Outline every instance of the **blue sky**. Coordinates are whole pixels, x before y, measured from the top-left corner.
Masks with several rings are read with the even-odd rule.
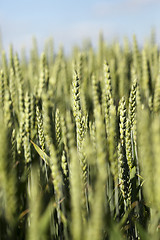
[[[37,39],[39,48],[41,50],[46,38],[53,37],[56,49],[59,45],[63,44],[67,52],[75,44],[81,44],[84,39],[90,38],[93,44],[96,45],[98,38],[99,32],[102,31],[104,35],[105,40],[109,42],[116,38],[122,41],[123,37],[128,36],[131,40],[134,33],[136,34],[139,42],[142,43],[149,35],[153,26],[155,28],[157,37],[157,43],[160,38],[160,0],[98,0],[30,0],[0,0],[0,28],[2,36],[4,49],[5,47],[6,50],[11,42],[14,46],[15,50],[19,51],[22,47],[26,47],[26,49],[30,49],[32,45],[32,38],[34,35]]]

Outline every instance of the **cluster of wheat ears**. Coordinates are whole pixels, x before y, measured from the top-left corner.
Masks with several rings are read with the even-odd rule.
[[[11,45],[8,56],[2,50],[0,62],[0,240],[6,240],[15,239],[19,240],[62,239],[68,240],[135,239],[160,239],[160,116],[160,55],[158,46],[152,41],[147,43],[140,50],[135,35],[131,46],[126,38],[122,46],[117,42],[107,45],[100,34],[98,49],[94,50],[90,44],[85,48],[74,47],[72,53],[66,57],[61,47],[57,53],[54,53],[52,41],[47,42],[43,53],[39,56],[35,39],[29,58],[25,57],[25,51],[18,55]]]

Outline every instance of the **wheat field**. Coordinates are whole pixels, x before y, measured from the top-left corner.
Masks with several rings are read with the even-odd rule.
[[[22,240],[46,240],[55,239],[74,240],[129,239],[160,240],[160,80],[160,55],[159,48],[154,41],[149,41],[140,48],[135,34],[131,44],[126,38],[121,46],[117,41],[108,45],[100,34],[97,50],[90,45],[85,48],[73,47],[72,53],[66,57],[62,47],[55,53],[52,40],[47,42],[43,52],[39,54],[35,40],[28,58],[23,51],[19,54],[14,51],[14,46],[10,46],[9,55],[2,51],[0,61],[0,240],[7,240],[13,239]]]

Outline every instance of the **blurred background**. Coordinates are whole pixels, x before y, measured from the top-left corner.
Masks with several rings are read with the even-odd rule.
[[[73,45],[78,45],[89,44],[90,39],[92,44],[95,48],[98,41],[99,33],[102,32],[105,40],[109,43],[116,39],[122,43],[124,36],[128,37],[131,42],[134,33],[135,34],[140,45],[141,45],[149,38],[151,31],[156,33],[156,42],[159,43],[160,35],[160,0],[108,0],[104,1],[98,0],[83,0],[79,1],[71,0],[13,0],[0,0],[0,23],[1,45],[7,51],[12,42],[15,51],[20,51],[24,46],[26,50],[30,50],[32,46],[32,40],[34,36],[37,40],[39,52],[42,52],[45,41],[51,37],[54,42],[54,48],[56,49],[62,44],[66,53],[69,53]]]

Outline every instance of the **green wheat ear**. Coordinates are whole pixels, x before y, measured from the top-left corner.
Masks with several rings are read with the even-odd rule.
[[[151,72],[149,60],[147,58],[145,48],[142,52],[142,86],[143,94],[147,99],[152,93],[152,85]]]
[[[2,51],[2,67],[4,74],[4,85],[6,89],[9,85],[9,75],[8,66],[7,59],[5,51]]]
[[[61,133],[60,118],[60,112],[58,108],[56,109],[55,118],[55,128],[56,136],[57,148],[59,146],[61,139]]]
[[[16,95],[17,91],[15,81],[15,76],[14,69],[12,68],[10,68],[10,72],[9,77],[10,81],[9,85],[9,89],[11,94],[11,98],[13,103],[13,107],[14,111],[17,111],[17,97]]]
[[[40,145],[43,151],[45,151],[45,140],[43,127],[43,123],[42,112],[41,114],[40,110],[38,106],[36,108],[36,112],[38,127],[38,133]]]
[[[132,137],[131,128],[131,124],[130,119],[127,119],[126,126],[126,140],[125,138],[126,146],[126,155],[130,171],[132,170],[130,169],[132,169],[134,165],[133,160],[133,156],[132,151],[133,153],[132,146]]]
[[[0,106],[1,110],[3,110],[4,104],[4,97],[5,93],[4,78],[4,74],[2,70],[0,72]]]
[[[31,149],[30,145],[29,138],[28,136],[24,136],[23,145],[24,143],[24,154],[26,163],[31,163]]]
[[[13,105],[11,99],[10,91],[6,88],[4,102],[5,100],[4,105],[4,115],[5,123],[8,128],[11,128],[14,122],[13,115]]]
[[[135,119],[136,109],[136,98],[137,84],[136,79],[132,86],[129,98],[129,106],[128,117],[130,121],[131,127],[132,129],[134,124]]]
[[[41,97],[43,91],[46,87],[47,82],[46,69],[46,57],[44,53],[43,52],[41,56],[40,67],[40,77],[39,84],[38,93],[38,97]]]
[[[110,68],[108,63],[106,62],[105,61],[104,68],[104,81],[103,85],[104,85],[103,95],[102,95],[103,97],[102,102],[104,115],[105,115],[106,132],[108,135],[109,133],[110,111],[110,106],[113,105],[112,92],[111,79]]]
[[[77,72],[74,73],[73,84],[73,89],[72,87],[73,95],[73,113],[75,118],[77,117],[77,113],[81,110],[80,99],[80,92],[79,87],[80,89],[79,78]]]
[[[68,172],[68,165],[67,160],[65,155],[65,151],[64,150],[61,158],[61,166],[63,170],[63,173],[65,176],[67,180]]]
[[[155,85],[154,96],[154,100],[153,105],[154,111],[155,113],[159,113],[160,111],[160,72],[157,78],[156,84]]]
[[[119,123],[120,129],[120,140],[123,147],[125,144],[125,140],[126,124],[126,110],[127,112],[126,107],[126,101],[124,97],[123,96],[119,103],[119,107],[120,119],[120,125]]]
[[[27,91],[25,98],[25,131],[27,135],[29,138],[30,140],[31,132],[31,102],[30,95]]]
[[[118,137],[117,134],[117,122],[116,107],[113,105],[111,105],[109,111],[110,112],[109,119],[108,139],[109,146],[109,159],[111,166],[111,171],[113,175],[115,180],[117,180],[118,176],[118,169],[117,154],[117,150],[116,152],[117,146]]]
[[[119,170],[120,172],[119,177],[120,181],[120,185],[124,200],[125,207],[125,211],[130,205],[131,201],[131,191],[130,174],[129,167],[128,165],[126,153],[126,102],[124,96],[120,101],[119,105],[120,119],[120,125],[119,123],[120,129],[120,141],[118,147],[118,159],[120,168]]]

